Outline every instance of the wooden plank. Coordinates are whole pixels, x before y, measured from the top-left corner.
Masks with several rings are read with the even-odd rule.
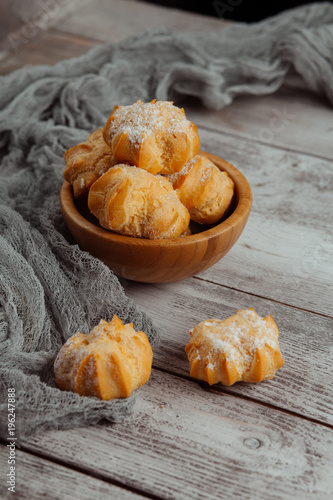
[[[50,28],[62,23],[62,20],[73,15],[78,15],[79,11],[89,0],[54,0],[42,2],[39,0],[32,0],[28,2],[25,0],[16,0],[2,9],[1,13],[2,8],[0,6],[1,19],[4,28],[0,29],[0,60],[8,56],[15,56],[25,47],[30,45],[34,41],[43,38],[43,34],[47,33]]]
[[[226,394],[221,393],[155,370],[148,384],[141,389],[132,416],[120,424],[91,427],[61,432],[49,432],[29,440],[22,445],[25,450],[34,450],[46,456],[53,456],[72,467],[78,464],[88,473],[92,471],[133,488],[140,488],[148,494],[170,499],[199,499],[234,498],[268,500],[304,498],[315,499],[329,498],[333,493],[332,471],[333,463],[333,433],[332,429]]]
[[[263,317],[271,313],[279,328],[280,333],[279,342],[285,366],[276,373],[273,380],[255,384],[238,383],[226,388],[220,384],[213,386],[218,390],[225,391],[268,404],[329,424],[333,426],[333,389],[332,385],[333,369],[332,365],[333,343],[333,319],[309,313],[240,292],[215,285],[194,278],[171,284],[147,285],[127,281],[126,294],[150,315],[161,334],[161,345],[154,357],[154,366],[189,378],[189,363],[184,349],[190,338],[189,330],[201,321],[211,318],[224,319],[232,315],[239,309],[252,307]]]
[[[179,29],[187,31],[202,29],[202,25],[207,29],[219,29],[225,22],[209,17],[139,2],[132,0],[101,0],[97,1],[87,0],[78,4],[76,0],[70,0],[66,9],[54,9],[55,14],[46,14],[39,3],[27,6],[24,17],[27,21],[12,32],[8,33],[0,45],[0,74],[6,74],[27,64],[54,64],[59,61],[84,54],[88,49],[97,44],[106,41],[116,42],[150,28],[164,28]],[[31,24],[38,13],[44,13],[47,19],[42,28],[37,25]]]
[[[28,43],[21,46],[17,52],[11,51],[3,53],[2,61],[0,57],[0,74],[7,74],[27,64],[55,64],[62,60],[80,56],[84,54],[98,42],[84,37],[68,34],[53,29],[44,33],[40,33]]]
[[[90,3],[80,10],[80,16],[72,16],[62,22],[58,28],[70,33],[87,36],[102,41],[118,41],[149,29],[155,29],[164,28],[180,30],[182,32],[195,32],[205,30],[219,30],[226,22],[224,20],[171,8],[164,7],[148,3],[129,0],[98,0]]]
[[[228,254],[213,267],[198,275],[202,279],[207,280],[263,297],[270,298],[274,300],[328,316],[333,316],[332,291],[333,271],[332,266],[333,240],[328,230],[322,229],[307,228],[299,224],[293,224],[252,212],[246,228],[238,241]]]
[[[54,0],[51,2],[42,2],[39,0],[29,0],[29,3],[25,0],[3,0],[2,5],[4,2],[5,6],[0,6],[0,12],[5,19],[4,24],[7,32],[17,29],[19,20],[23,23],[33,22],[42,29],[45,29],[49,26],[53,25],[72,14],[77,14],[80,7],[95,0]]]
[[[15,493],[8,490],[7,480],[6,475],[9,471],[8,466],[8,452],[5,446],[1,444],[0,451],[0,466],[2,473],[2,480],[0,484],[0,495],[3,500],[8,498],[41,500],[46,498],[49,500],[90,500],[94,498],[101,500],[119,499],[120,500],[137,500],[147,498],[137,494],[133,493],[120,487],[107,483],[101,479],[90,476],[36,456],[27,453],[19,449],[16,450],[16,455],[15,474],[16,478]]]
[[[217,111],[206,109],[199,103],[192,100],[186,101],[187,116],[198,125],[212,130],[229,133],[248,140],[247,150],[254,150],[253,142],[273,145],[288,150],[296,151],[329,159],[333,159],[333,121],[332,107],[326,99],[305,88],[296,88],[286,85],[273,94],[261,96],[238,96],[233,103],[221,110]]]
[[[226,257],[214,266],[200,275],[200,277],[218,283],[326,315],[333,316],[332,290],[333,274],[332,258],[333,252],[332,214],[333,186],[333,166],[331,161],[285,151],[276,148],[253,143],[253,149],[249,151],[245,140],[199,129],[200,136],[203,150],[224,158],[232,163],[247,177],[253,192],[253,206],[249,221],[239,240]]]
[[[84,53],[92,46],[105,41],[116,42],[150,28],[165,28],[178,29],[187,31],[207,29],[220,29],[225,21],[206,16],[181,11],[130,0],[69,0],[65,3],[60,5],[56,2],[52,4],[43,5],[36,0],[32,3],[23,2],[22,6],[15,13],[15,23],[10,25],[7,21],[8,29],[2,33],[3,39],[0,43],[0,74],[6,74],[26,64],[53,64],[63,59],[79,56]]]
[[[6,37],[8,33],[12,32],[18,29],[22,25],[22,21],[19,16],[19,12],[13,12],[11,8],[11,0],[2,0],[0,7],[0,45],[2,40],[2,39]]]

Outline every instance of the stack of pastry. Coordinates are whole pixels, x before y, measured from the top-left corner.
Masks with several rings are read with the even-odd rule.
[[[148,104],[138,101],[130,106],[115,106],[104,128],[96,131],[88,137],[87,141],[71,148],[64,155],[66,166],[64,177],[72,185],[75,198],[87,196],[89,210],[97,217],[102,227],[123,235],[153,239],[160,238],[175,238],[188,233],[190,219],[202,224],[211,224],[217,222],[225,214],[231,203],[235,186],[226,172],[222,172],[207,158],[199,154],[200,142],[196,125],[186,119],[184,110],[174,106],[172,102],[154,100]]]

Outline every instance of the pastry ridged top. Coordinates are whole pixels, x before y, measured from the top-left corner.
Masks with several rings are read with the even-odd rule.
[[[138,100],[135,104],[128,106],[120,106],[116,107],[113,113],[113,118],[110,123],[109,131],[111,135],[121,132],[126,132],[128,140],[134,147],[138,147],[139,143],[149,135],[158,132],[165,132],[177,134],[185,131],[190,122],[185,118],[184,113],[181,109],[174,106],[171,102],[165,101],[157,101],[150,103],[144,103]],[[169,118],[166,120],[166,115]]]
[[[189,210],[191,219],[202,224],[211,224],[217,222],[225,214],[231,203],[234,191],[234,183],[225,171],[222,171],[206,157],[202,155],[197,155],[185,164],[181,171],[172,174],[168,176],[181,201],[184,205]]]
[[[75,197],[86,195],[90,187],[99,177],[115,164],[113,159],[111,150],[104,140],[102,133],[103,129],[98,129],[89,136],[86,141],[75,146],[67,150],[64,155],[66,166],[63,176],[73,187]]]
[[[54,365],[57,385],[60,389],[75,392],[81,395],[95,396],[106,400],[116,398],[128,397],[132,391],[145,384],[151,374],[152,356],[152,350],[148,339],[144,332],[136,332],[131,324],[124,325],[119,318],[115,315],[110,323],[103,320],[87,335],[79,333],[68,339],[59,352]]]
[[[191,366],[191,376],[205,380],[210,384],[221,382],[225,385],[232,385],[235,381],[257,382],[272,378],[276,370],[283,365],[278,340],[278,327],[271,316],[262,318],[252,309],[240,310],[234,315],[225,320],[209,319],[200,323],[190,332],[191,338],[186,350]]]
[[[160,172],[165,174],[180,170],[184,164],[198,152],[200,144],[196,126],[186,118],[184,110],[174,106],[172,102],[154,100],[148,104],[139,101],[129,106],[115,106],[104,128],[103,134],[105,142],[109,145],[115,158],[120,162],[128,162],[155,174]]]
[[[167,179],[159,175],[153,175],[146,171],[139,168],[118,164],[101,177],[91,187],[88,198],[88,206],[90,210],[97,218],[102,226],[115,232],[125,235],[152,239],[161,238],[174,238],[179,236],[187,230],[190,218],[187,209],[182,205],[171,184]]]

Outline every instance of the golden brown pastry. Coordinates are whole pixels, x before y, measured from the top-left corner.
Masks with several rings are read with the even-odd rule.
[[[124,325],[120,319],[115,315],[110,323],[103,320],[87,335],[78,333],[67,340],[59,352],[54,364],[56,383],[60,389],[74,392],[86,396],[95,396],[104,400],[129,397],[132,392],[147,382],[150,376],[152,363],[152,349],[148,339],[144,332],[133,330],[133,323]]]
[[[186,119],[184,110],[174,106],[172,102],[154,100],[149,103],[144,103],[139,100],[131,106],[115,106],[104,128],[103,134],[105,142],[110,146],[114,159],[121,163],[128,163],[148,171],[153,174],[167,174],[181,170],[185,163],[198,153],[200,147],[200,143],[197,128],[194,124]]]
[[[159,175],[155,176],[142,169],[118,164],[102,176],[91,186],[88,197],[88,206],[90,210],[97,218],[103,227],[124,235],[151,239],[164,238],[174,238],[179,236],[187,230],[189,223],[189,214],[178,198],[170,182],[165,178]]]
[[[231,203],[234,191],[234,183],[227,173],[222,171],[207,158],[205,156],[197,155],[185,165],[181,171],[168,176],[181,201],[189,211],[191,219],[202,224],[211,224],[216,222],[225,214]]]
[[[211,385],[220,382],[228,387],[238,381],[257,382],[273,378],[275,371],[284,365],[281,355],[278,340],[279,333],[278,328],[271,315],[262,319],[252,308],[244,310],[240,310],[234,315],[225,320],[209,319],[199,323],[190,333],[192,338],[185,349],[191,366],[190,375],[195,378],[204,380]]]
[[[67,150],[64,155],[64,159],[66,164],[66,168],[63,175],[65,180],[72,184],[75,198],[86,195],[91,185],[104,173],[115,164],[110,149],[104,141],[102,134],[102,129],[98,129],[90,135],[86,141],[75,146]]]

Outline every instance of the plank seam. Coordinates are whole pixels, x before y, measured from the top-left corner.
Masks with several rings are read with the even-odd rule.
[[[208,132],[218,134],[224,135],[224,136],[242,140],[249,142],[253,144],[258,144],[262,146],[266,146],[272,148],[282,151],[290,152],[295,153],[317,159],[328,161],[333,161],[333,157],[323,156],[316,154],[310,153],[298,150],[299,149],[294,149],[290,147],[279,146],[278,144],[273,144],[266,142],[249,138],[245,136],[239,135],[236,133],[229,132],[217,130],[208,126],[197,124],[198,129],[202,129]]]
[[[126,485],[115,479],[111,479],[107,477],[100,473],[97,474],[88,468],[86,469],[76,464],[70,464],[62,461],[62,460],[43,452],[30,449],[30,448],[23,443],[17,444],[17,449],[33,456],[40,458],[49,462],[54,463],[68,469],[87,475],[104,482],[121,488],[125,490],[129,491],[135,494],[143,496],[151,500],[163,500],[163,497],[157,496],[143,491],[133,486]],[[5,440],[0,437],[0,444],[6,444]]]
[[[329,319],[333,319],[332,316],[321,313],[307,309],[294,305],[279,301],[276,299],[270,298],[265,296],[242,290],[226,285],[219,283],[197,276],[193,276],[194,279],[208,283],[228,289],[234,291],[242,293],[258,298],[267,300],[281,305],[312,314],[325,318]]]
[[[67,36],[69,38],[75,38],[94,43],[96,45],[94,46],[103,45],[109,42],[103,41],[92,37],[90,36],[84,36],[67,31],[62,29],[55,26],[56,27],[49,28],[48,33],[52,35],[56,35],[58,34],[63,36]]]
[[[333,429],[333,424],[326,423],[314,418],[303,415],[294,411],[279,407],[256,399],[249,396],[244,395],[233,392],[232,389],[223,388],[210,386],[203,381],[181,374],[177,374],[170,371],[166,369],[157,367],[158,366],[153,365],[154,369],[163,373],[183,379],[198,384],[204,391],[217,394],[227,394],[231,396],[235,397],[239,399],[243,399],[258,405],[263,406],[270,409],[284,413],[292,417],[299,418],[322,426],[327,428],[331,430]]]

